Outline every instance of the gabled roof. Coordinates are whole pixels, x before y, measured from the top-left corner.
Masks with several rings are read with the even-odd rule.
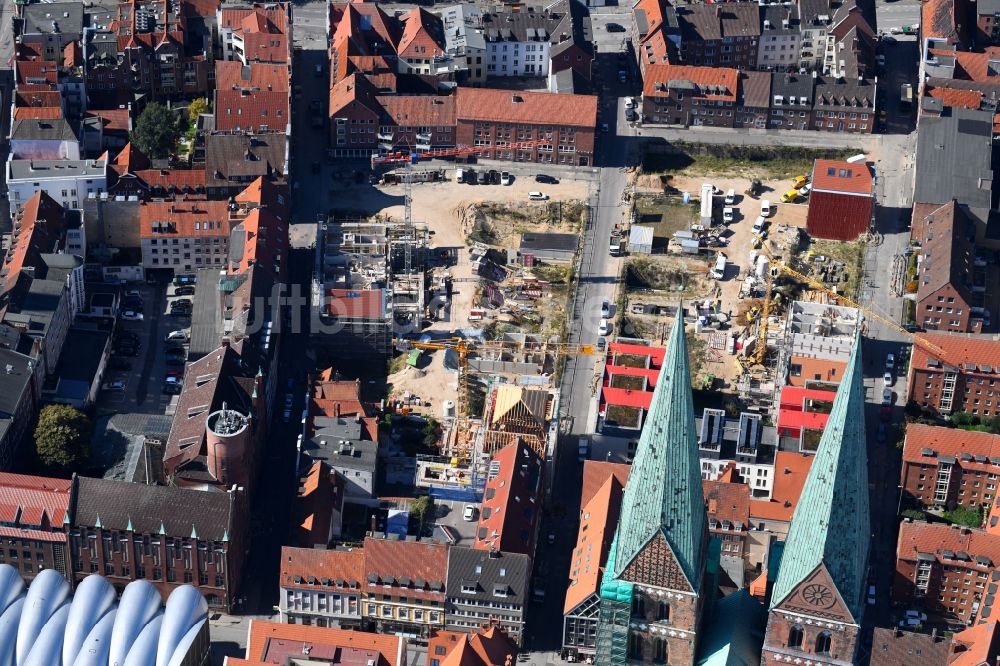
[[[327,586],[334,588],[359,590],[366,586],[364,567],[364,552],[362,548],[342,548],[332,549],[300,548],[285,546],[281,550],[281,570],[279,583],[282,588],[313,589],[323,589],[318,586]]]
[[[737,69],[718,67],[685,66],[665,64],[655,64],[647,67],[644,74],[643,96],[668,95],[673,89],[708,100],[736,102],[740,73]]]
[[[492,626],[473,634],[468,634],[453,632],[441,632],[455,635],[457,639],[456,644],[440,662],[441,666],[505,666],[514,664],[518,654],[517,644],[498,627]]]
[[[870,519],[865,427],[865,393],[860,338],[857,337],[833,406],[792,519],[777,580],[773,590],[771,608],[777,606],[788,597],[820,566],[825,566],[832,581],[855,621],[860,622],[864,604],[864,592],[870,540]]]
[[[228,205],[226,201],[156,201],[142,202],[140,208],[140,239],[181,237],[226,237],[231,233],[232,225],[228,212]]]
[[[445,585],[448,577],[449,546],[437,542],[387,539],[367,537],[364,543],[364,571],[366,583],[391,584],[399,595],[423,599],[444,601]]]
[[[125,531],[130,528],[136,533],[157,534],[162,533],[171,537],[189,538],[194,530],[200,540],[225,542],[234,531],[234,505],[232,496],[226,492],[214,492],[169,486],[153,486],[120,481],[78,477],[71,517],[72,525],[94,527],[99,523],[103,529]]]
[[[666,540],[688,585],[695,592],[699,592],[704,566],[707,525],[691,390],[689,362],[683,320],[678,317],[673,328],[657,385],[625,490],[617,533],[614,576],[619,579],[650,542],[662,537]]]
[[[870,170],[865,163],[851,163],[835,160],[815,160],[812,175],[813,191],[825,191],[843,194],[855,194],[865,196],[871,196],[873,191],[873,178]]]
[[[560,125],[594,128],[596,124],[597,110],[597,96],[560,94],[543,92],[528,92],[481,88],[459,87],[455,94],[456,102],[456,116],[459,122],[472,121],[536,124],[550,125],[558,119]]]
[[[924,215],[914,229],[919,226],[923,234],[919,239],[922,244],[920,252],[923,256],[917,273],[918,286],[917,299],[918,303],[943,287],[952,286],[968,303],[972,302],[971,286],[975,255],[975,228],[956,202],[952,201]]]
[[[63,239],[66,229],[66,218],[62,207],[43,190],[39,190],[27,201],[19,212],[20,229],[16,234],[16,245],[5,255],[0,274],[0,297],[8,292],[17,281],[22,269],[29,267],[41,268],[43,264],[41,255],[55,251]]]
[[[904,462],[937,466],[939,457],[953,457],[962,468],[970,467],[984,471],[992,471],[995,462],[1000,463],[1000,435],[985,432],[971,431],[917,423],[907,423],[903,452]]]
[[[953,635],[952,644],[952,654],[947,666],[988,666],[997,662],[997,658],[1000,653],[1000,624],[993,621],[967,628]]]
[[[937,333],[928,331],[919,336],[942,350],[944,358],[940,359],[946,366],[960,368],[963,373],[972,373],[983,372],[992,375],[1000,368],[1000,342],[989,337],[962,334]],[[933,358],[922,345],[914,345],[911,364],[914,369],[925,370],[928,366],[928,359]],[[935,370],[941,370],[938,365]]]
[[[70,504],[72,482],[67,480],[7,473],[0,473],[0,523],[7,524],[0,527],[0,535],[8,535],[3,530],[13,530],[25,536],[42,540],[52,540],[45,533],[58,532],[60,537],[58,540],[65,540],[62,530]]]
[[[618,522],[625,483],[608,469],[608,474],[594,495],[581,503],[579,528],[575,547],[571,555],[570,568],[570,581],[566,591],[563,613],[567,614],[591,596],[598,593],[608,555]],[[585,476],[587,466],[594,461],[585,461]]]
[[[282,624],[252,618],[249,625],[246,659],[227,658],[227,663],[233,666],[266,666],[289,663],[292,658],[300,659],[307,653],[312,659],[332,663],[336,660],[346,658],[351,664],[364,664],[371,663],[375,666],[401,666],[406,663],[406,640],[400,636],[314,626]]]
[[[440,18],[428,12],[421,7],[416,7],[403,16],[403,32],[396,49],[399,56],[404,58],[413,56],[424,59],[434,55],[440,55],[444,53],[445,46],[442,22]]]
[[[491,468],[480,510],[480,517],[476,531],[474,547],[478,549],[533,554],[535,537],[541,512],[542,459],[525,443],[520,441],[495,452],[490,464]]]

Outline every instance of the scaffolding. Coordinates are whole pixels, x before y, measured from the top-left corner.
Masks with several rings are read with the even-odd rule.
[[[632,607],[633,591],[633,583],[617,580],[614,574],[617,539],[617,535],[610,548],[604,575],[600,588],[600,606],[595,655],[595,663],[599,666],[617,666],[627,663],[629,630]]]

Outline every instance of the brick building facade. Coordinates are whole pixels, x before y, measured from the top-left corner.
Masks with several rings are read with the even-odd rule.
[[[926,507],[941,507],[950,509],[959,506],[975,509],[983,507],[988,510],[997,494],[996,490],[1000,471],[1000,436],[985,432],[967,431],[915,423],[907,425],[900,484],[908,496]]]
[[[74,495],[67,529],[75,583],[93,573],[99,573],[113,583],[119,592],[132,580],[148,579],[166,599],[173,590],[184,584],[193,584],[213,609],[227,612],[233,609],[241,580],[247,519],[244,491],[215,492],[172,487],[154,486],[79,477],[74,480]]]
[[[920,406],[942,415],[965,411],[977,416],[991,418],[1000,412],[1000,342],[987,337],[927,332],[919,335],[925,344],[915,343],[909,370],[907,396]]]
[[[63,527],[70,504],[72,481],[7,473],[0,473],[0,564],[9,564],[18,570],[24,580],[29,583],[42,569],[54,569],[73,583],[66,545],[67,537]]]

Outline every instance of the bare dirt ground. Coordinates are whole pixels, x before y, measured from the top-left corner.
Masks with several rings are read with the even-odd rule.
[[[550,196],[550,202],[587,200],[589,183],[580,181],[563,180],[557,185],[542,185],[527,177],[518,177],[511,186],[489,185],[466,185],[453,182],[417,183],[412,185],[412,216],[417,225],[426,225],[432,232],[431,243],[435,249],[455,249],[456,264],[447,268],[454,281],[454,290],[450,307],[441,320],[433,322],[425,332],[436,338],[450,337],[459,329],[483,325],[488,322],[469,323],[468,317],[475,303],[477,281],[469,259],[468,236],[472,229],[473,218],[467,213],[473,206],[486,203],[494,203],[528,213],[549,203],[539,204],[528,201],[528,192],[541,191]],[[445,351],[425,352],[419,368],[408,367],[404,361],[397,361],[398,371],[389,376],[393,396],[400,397],[410,394],[419,397],[422,406],[418,410],[439,417],[442,413],[443,401],[456,399],[457,372],[444,366]],[[354,210],[372,215],[380,214],[399,219],[403,217],[405,189],[402,185],[369,186],[340,181],[332,184],[335,208]],[[510,232],[504,240],[513,241],[517,225],[511,225]]]

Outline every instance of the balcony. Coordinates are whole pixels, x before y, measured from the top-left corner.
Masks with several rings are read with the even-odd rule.
[[[383,142],[383,141],[390,142],[394,141],[394,133],[388,132],[379,131],[377,134],[378,141]]]

